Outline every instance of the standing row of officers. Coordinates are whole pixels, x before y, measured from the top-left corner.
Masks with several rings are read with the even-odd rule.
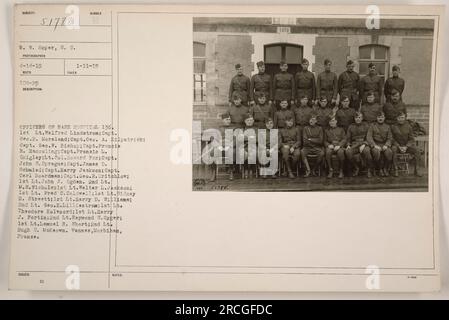
[[[331,71],[332,63],[328,58],[324,62],[324,70],[316,77],[309,69],[309,63],[307,59],[302,59],[301,70],[294,75],[288,72],[288,63],[280,61],[280,72],[275,74],[273,78],[265,72],[265,65],[263,61],[257,62],[258,73],[249,78],[244,74],[241,64],[235,64],[236,74],[231,81],[229,91],[229,103],[232,103],[232,97],[234,93],[239,92],[243,104],[254,103],[257,93],[264,93],[269,102],[277,103],[282,100],[286,100],[292,105],[298,102],[301,96],[307,96],[310,104],[314,104],[319,98],[325,96],[329,103],[336,103],[339,97],[346,96],[350,98],[350,106],[356,110],[366,99],[368,92],[373,92],[375,96],[375,101],[380,103],[383,95],[388,102],[393,90],[398,90],[401,96],[405,87],[405,81],[399,76],[400,72],[399,66],[392,66],[392,76],[384,82],[383,78],[378,75],[374,63],[369,63],[369,73],[361,78],[354,68],[354,62],[349,60],[346,66],[347,70],[339,75]]]

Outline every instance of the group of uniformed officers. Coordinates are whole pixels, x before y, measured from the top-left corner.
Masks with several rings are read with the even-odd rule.
[[[392,76],[385,81],[376,73],[376,64],[369,64],[369,74],[361,78],[354,70],[354,61],[347,61],[346,70],[338,76],[331,71],[332,63],[328,58],[324,62],[324,70],[317,77],[310,71],[308,59],[303,59],[301,64],[302,70],[294,75],[287,72],[288,66],[285,61],[280,61],[280,72],[272,77],[265,72],[265,65],[262,60],[257,63],[258,73],[249,78],[243,72],[241,64],[235,64],[236,74],[231,81],[229,91],[229,110],[221,116],[223,123],[221,130],[232,128],[249,129],[266,129],[267,155],[278,151],[283,161],[283,175],[295,179],[301,160],[305,178],[318,173],[324,159],[327,170],[327,177],[331,178],[335,175],[342,179],[345,175],[344,167],[349,167],[352,176],[357,176],[364,167],[368,179],[374,174],[381,176],[398,176],[397,153],[407,153],[412,155],[415,175],[421,176],[418,167],[420,152],[416,146],[412,129],[406,118],[407,114],[406,106],[402,100],[405,82],[400,76],[400,66],[392,66]],[[256,164],[245,164],[243,168],[243,178],[251,178],[257,169]],[[274,145],[270,145],[270,133],[271,129],[278,129],[278,142]],[[233,181],[237,165],[229,165],[229,179]],[[216,164],[213,165],[211,181],[216,179]],[[276,179],[276,173],[262,175],[263,179],[271,176]],[[250,151],[245,143],[245,159]],[[246,137],[245,142],[254,137]]]

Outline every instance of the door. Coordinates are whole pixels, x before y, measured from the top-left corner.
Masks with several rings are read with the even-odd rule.
[[[276,74],[280,72],[279,64],[283,59],[288,65],[288,72],[294,75],[301,70],[301,62],[303,58],[303,46],[287,43],[275,43],[275,44],[264,45],[264,60],[266,68],[266,73],[270,74],[272,77]]]

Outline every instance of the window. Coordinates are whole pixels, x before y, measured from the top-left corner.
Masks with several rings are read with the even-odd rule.
[[[282,59],[288,63],[286,64],[300,64],[302,59],[302,47],[300,46],[289,44],[274,44],[270,45],[265,45],[265,63],[270,63],[279,64]]]
[[[193,42],[193,71],[194,69],[193,78],[193,89],[194,103],[206,103],[206,44],[198,42]]]
[[[299,45],[286,43],[276,43],[274,44],[265,45],[264,50],[264,59],[266,68],[266,72],[272,76],[279,72],[279,64],[281,60],[285,60],[288,65],[288,72],[294,74],[300,70],[301,70],[301,61],[303,57],[303,47]]]
[[[359,72],[361,76],[368,75],[368,66],[370,63],[374,63],[379,76],[381,76],[384,80],[388,77],[389,67],[389,62],[388,60],[389,56],[388,47],[380,45],[367,45],[359,47]]]

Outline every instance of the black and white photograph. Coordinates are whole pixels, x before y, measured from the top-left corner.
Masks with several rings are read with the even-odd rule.
[[[171,319],[197,315],[207,319],[227,315],[282,316],[279,308],[269,302],[233,303],[240,298],[343,299],[447,298],[448,238],[449,219],[447,215],[449,136],[447,65],[448,8],[442,5],[322,4],[281,3],[195,4],[34,4],[15,4],[9,0],[8,40],[2,65],[9,88],[1,119],[9,129],[4,155],[4,218],[0,221],[0,298],[46,299],[113,298],[145,297],[206,298],[206,303],[178,302],[166,306]],[[207,303],[215,298],[231,298],[227,304]]]
[[[427,192],[432,162],[433,93],[432,72],[435,65],[434,52],[434,19],[383,16],[377,21],[343,15],[324,17],[194,17],[193,22],[193,151],[192,182],[194,191],[399,191]]]

